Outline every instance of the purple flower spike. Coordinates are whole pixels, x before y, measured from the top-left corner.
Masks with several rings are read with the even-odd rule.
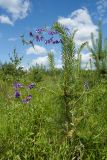
[[[44,37],[42,36],[41,35],[40,40],[43,41]]]
[[[43,34],[41,33],[45,31],[45,30],[41,28],[40,29],[36,29],[36,31],[35,32],[39,34]]]
[[[32,97],[32,95],[28,95],[25,99],[22,100],[23,103],[29,103],[29,102]]]
[[[19,83],[14,83],[14,88],[16,89],[24,87]]]
[[[56,31],[49,31],[48,34],[51,35],[58,34],[58,32]]]
[[[23,99],[22,101],[23,103],[27,103],[29,102],[25,99]]]
[[[25,98],[28,100],[30,100],[32,97],[32,95],[29,95]]]
[[[54,43],[52,44],[57,44],[61,42],[57,40],[56,40],[52,42]]]
[[[43,32],[46,32],[48,30],[45,28],[38,28],[40,29],[36,29],[36,32],[40,34]]]
[[[15,98],[19,98],[20,96],[20,94],[17,90],[15,93]]]
[[[35,38],[37,42],[41,40],[40,39],[39,35],[36,35]]]
[[[46,45],[47,44],[53,43],[53,37],[52,37],[49,39],[44,41]]]
[[[31,89],[35,87],[35,84],[33,83],[29,85],[28,88]]]

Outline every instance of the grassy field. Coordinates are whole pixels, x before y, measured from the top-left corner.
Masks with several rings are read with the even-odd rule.
[[[82,80],[77,81],[73,89],[73,98],[69,101],[71,108],[72,120],[71,129],[68,131],[66,117],[64,106],[63,97],[63,91],[61,87],[61,81],[59,76],[54,77],[50,76],[44,76],[41,82],[36,83],[35,87],[27,91],[33,96],[29,103],[22,103],[20,99],[16,99],[14,96],[14,90],[12,84],[8,84],[1,80],[0,83],[0,147],[0,159],[3,160],[11,159],[16,160],[22,159],[31,160],[35,159],[46,160],[68,160],[77,158],[91,160],[98,159],[107,160],[107,146],[106,142],[107,138],[107,110],[107,87],[106,80],[102,80],[93,85],[90,76],[90,81],[91,87],[87,90],[85,90],[83,85]],[[25,87],[19,89],[21,92],[23,98],[26,94]],[[23,86],[27,86],[29,81]]]

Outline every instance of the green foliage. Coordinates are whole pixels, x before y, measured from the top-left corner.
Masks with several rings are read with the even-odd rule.
[[[63,104],[65,112],[66,118],[66,123],[68,124],[67,131],[71,129],[69,128],[72,128],[71,124],[72,122],[72,116],[71,111],[73,108],[71,107],[73,106],[69,104],[72,98],[74,90],[75,90],[76,84],[77,72],[77,67],[78,69],[78,73],[80,69],[80,53],[83,48],[86,44],[87,43],[82,44],[78,50],[76,50],[76,46],[75,44],[74,37],[76,33],[77,30],[73,31],[72,33],[68,33],[61,24],[57,23],[56,22],[53,26],[54,29],[59,32],[60,38],[61,36],[62,46],[62,57],[63,69],[62,76],[63,78],[61,84],[62,82],[63,99]],[[78,54],[78,58],[76,61],[75,55]]]
[[[53,74],[55,70],[55,64],[54,55],[51,51],[49,54],[48,52],[48,57],[49,69],[50,73]]]
[[[22,59],[22,57],[18,57],[17,52],[16,54],[16,50],[15,48],[12,54],[12,57],[10,57],[10,61],[7,63],[6,61],[3,65],[1,62],[0,67],[0,73],[3,80],[8,80],[9,81],[21,79],[19,78],[22,77],[25,73],[23,69],[24,68],[20,66]]]
[[[75,91],[72,95],[74,97],[68,102],[73,106],[72,113],[72,127],[67,133],[65,128],[67,127],[64,120],[65,118],[65,114],[63,109],[62,100],[58,98],[62,94],[62,90],[60,87],[60,80],[58,76],[56,82],[48,76],[46,80],[46,78],[39,83],[37,83],[35,90],[31,90],[33,98],[29,104],[23,104],[19,101],[15,100],[13,96],[13,91],[11,86],[7,85],[2,81],[0,81],[0,94],[2,94],[0,101],[0,159],[10,159],[24,159],[29,160],[34,159],[38,159],[46,160],[44,159],[60,160],[81,159],[85,160],[87,159],[91,160],[100,159],[106,159],[107,157],[106,133],[107,131],[106,127],[107,117],[106,108],[107,90],[107,86],[106,81],[102,79],[101,83],[98,83],[91,87],[88,91],[84,89],[82,77],[76,82],[76,86]],[[89,77],[90,84],[93,78]],[[69,138],[69,143],[67,142]]]
[[[92,32],[91,36],[92,44],[92,48],[88,46],[88,47],[92,54],[92,56],[95,62],[95,66],[99,75],[101,75],[99,74],[103,75],[107,73],[107,41],[105,38],[104,42],[104,46],[103,43],[102,30],[102,26],[100,21],[98,27],[98,35],[97,39],[94,38],[94,34]]]
[[[10,56],[10,61],[15,67],[16,68],[20,65],[23,57],[19,57],[16,51],[16,49],[14,49],[11,57]]]
[[[1,69],[1,76],[3,80],[9,80],[11,76],[11,78],[14,76],[15,68],[13,64],[11,63],[3,63],[5,64],[1,64],[0,71]]]
[[[35,82],[39,82],[42,81],[44,72],[45,72],[45,70],[44,66],[40,65],[42,66],[39,65],[34,66],[30,67],[28,74],[30,80]]]

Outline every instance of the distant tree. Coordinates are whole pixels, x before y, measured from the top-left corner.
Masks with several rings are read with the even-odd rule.
[[[10,56],[10,61],[9,62],[5,62],[3,65],[2,62],[0,66],[1,72],[1,77],[5,80],[9,80],[10,77],[14,79],[12,80],[17,80],[18,79],[25,74],[24,73],[23,67],[20,66],[22,59],[22,57],[19,57],[16,51],[16,49],[14,49],[11,58]]]
[[[10,56],[10,63],[12,63],[15,67],[15,68],[19,67],[20,63],[21,64],[23,57],[19,57],[16,51],[16,47],[13,51],[12,56]]]
[[[102,29],[102,25],[101,20],[98,25],[98,36],[95,40],[94,34],[92,32],[91,35],[92,46],[91,48],[88,44],[88,47],[92,54],[92,56],[95,62],[94,61],[96,69],[99,75],[102,74],[100,75],[105,75],[103,74],[107,73],[107,39],[104,39],[104,44],[103,42]]]
[[[53,74],[55,70],[55,63],[54,56],[53,52],[49,52],[51,53],[48,53],[48,58],[49,70],[51,74]]]
[[[45,70],[44,66],[40,65],[35,64],[37,65],[30,67],[28,73],[30,80],[36,82],[40,82],[42,80],[43,76],[44,72],[45,74]]]

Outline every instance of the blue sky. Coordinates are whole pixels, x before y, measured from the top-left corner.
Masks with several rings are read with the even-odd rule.
[[[28,38],[28,34],[29,32],[35,30],[33,29],[40,28],[46,26],[50,26],[55,22],[57,21],[69,28],[71,30],[74,28],[78,28],[78,30],[77,34],[75,38],[77,45],[79,45],[83,42],[88,40],[90,44],[90,33],[93,32],[97,35],[97,24],[99,19],[102,19],[103,23],[103,30],[104,36],[107,36],[106,25],[107,27],[107,17],[106,19],[107,11],[107,0],[75,0],[77,1],[71,0],[0,0],[0,59],[3,63],[4,62],[9,60],[9,54],[11,54],[14,48],[16,48],[19,55],[24,57],[23,60],[22,65],[26,67],[28,67],[28,63],[30,65],[34,65],[35,63],[42,64],[47,64],[47,54],[49,51],[53,51],[55,55],[56,62],[56,66],[59,67],[61,66],[61,53],[60,45],[49,45],[47,46],[42,43],[35,43],[35,51],[30,47],[32,46],[23,46],[22,41],[21,43],[20,35],[23,34]],[[89,58],[90,53],[86,54],[82,53],[83,57],[83,63],[85,64],[86,62]]]

